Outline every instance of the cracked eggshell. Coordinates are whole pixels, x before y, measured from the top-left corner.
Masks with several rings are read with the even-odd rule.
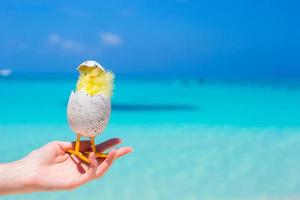
[[[102,66],[102,65],[97,62],[92,60],[87,60],[89,61],[86,61],[80,64],[77,69],[79,70],[80,68],[85,66],[86,67],[95,67],[100,68],[104,73],[105,71],[105,70]]]
[[[94,137],[102,132],[106,126],[108,122],[110,116],[111,110],[111,105],[110,98],[106,97],[105,95],[99,94],[91,96],[81,89],[80,91],[74,92],[72,90],[69,100],[67,108],[67,116],[69,124],[74,133],[87,137]]]

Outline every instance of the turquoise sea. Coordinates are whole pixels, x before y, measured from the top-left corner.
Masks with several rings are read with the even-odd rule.
[[[288,80],[282,81],[240,81],[236,80],[224,81],[209,79],[170,79],[166,80],[149,78],[117,78],[113,99],[113,108],[110,124],[102,135],[96,138],[97,142],[113,137],[121,137],[126,145],[132,146],[136,150],[132,154],[117,161],[111,170],[100,180],[94,181],[74,191],[68,192],[40,193],[0,197],[5,200],[15,200],[65,199],[80,200],[84,199],[139,200],[167,199],[180,200],[233,200],[300,199],[300,82]],[[0,133],[1,138],[0,153],[0,162],[7,162],[22,158],[31,151],[53,140],[62,140],[71,141],[76,138],[69,128],[66,119],[66,105],[69,95],[75,84],[76,78],[50,77],[34,77],[25,78],[9,77],[0,79]]]

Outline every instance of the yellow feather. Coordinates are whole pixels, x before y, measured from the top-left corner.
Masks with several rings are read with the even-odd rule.
[[[82,67],[79,69],[80,75],[77,84],[76,91],[83,90],[84,90],[89,94],[91,95],[102,94],[106,95],[107,97],[111,97],[112,93],[113,86],[114,74],[111,72],[103,72],[100,68],[94,67]]]

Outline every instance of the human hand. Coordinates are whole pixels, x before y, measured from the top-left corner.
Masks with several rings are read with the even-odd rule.
[[[91,162],[88,164],[79,159],[75,156],[67,153],[67,149],[74,148],[75,143],[56,141],[47,144],[39,149],[35,150],[23,159],[19,161],[10,164],[10,167],[18,168],[22,169],[14,171],[25,178],[22,179],[22,192],[46,191],[61,190],[71,190],[87,182],[100,177],[105,174],[105,173],[116,159],[129,153],[133,150],[129,147],[122,147],[118,149],[114,149],[109,153],[107,158],[96,158],[94,153],[90,153],[89,158]],[[120,139],[115,138],[106,141],[96,146],[98,152],[102,152],[122,142]],[[90,147],[90,141],[81,141],[80,151],[87,151]],[[2,191],[0,183],[0,194],[6,193]],[[0,181],[1,179],[1,166],[0,164]],[[14,173],[11,169],[9,173]],[[12,190],[13,191],[8,193],[16,192]],[[18,175],[14,176],[18,178]]]

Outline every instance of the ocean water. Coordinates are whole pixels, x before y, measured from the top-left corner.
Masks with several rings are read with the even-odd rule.
[[[111,169],[102,179],[91,182],[72,192],[46,192],[22,195],[5,196],[0,198],[6,200],[71,199],[75,200],[80,199],[138,199],[209,200],[225,200],[300,199],[300,85],[297,81],[281,83],[269,81],[263,82],[217,81],[189,79],[181,80],[171,79],[167,80],[151,79],[117,79],[113,99],[113,109],[110,123],[104,133],[96,138],[97,142],[113,137],[123,138],[124,144],[134,147],[134,153],[117,161]],[[7,78],[0,80],[0,130],[1,138],[0,153],[0,162],[7,162],[22,158],[31,151],[53,140],[74,140],[75,136],[69,128],[66,119],[66,106],[69,95],[75,84],[75,78]]]

